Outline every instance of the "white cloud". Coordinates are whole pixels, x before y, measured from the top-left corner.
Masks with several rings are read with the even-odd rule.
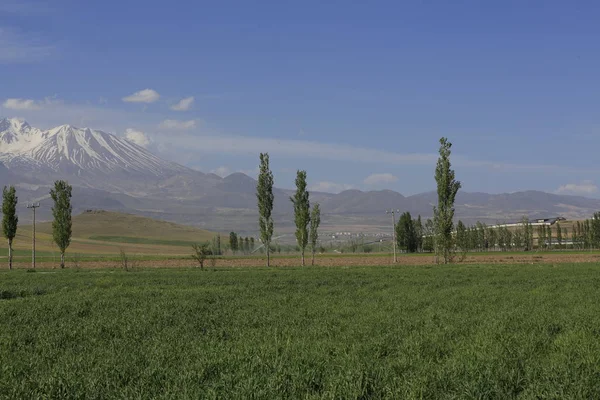
[[[145,148],[152,142],[145,133],[141,131],[131,128],[127,128],[124,135],[127,140],[135,144]]]
[[[0,27],[0,64],[13,63],[26,63],[39,61],[48,57],[54,54],[56,50],[55,46],[47,43],[35,35],[22,33],[18,31],[5,29]]]
[[[187,130],[192,129],[196,127],[196,121],[194,120],[184,121],[167,119],[160,123],[159,128],[167,130]]]
[[[366,178],[364,179],[363,183],[367,185],[376,185],[393,183],[398,181],[398,178],[393,175],[390,173],[376,173],[370,175]]]
[[[210,170],[210,173],[213,173],[221,177],[225,177],[231,174],[231,169],[228,167],[224,166],[220,166],[220,167]]]
[[[192,96],[193,97],[189,97],[181,99],[178,103],[171,106],[171,110],[178,111],[186,111],[190,109],[194,102],[194,97]]]
[[[324,181],[309,186],[309,190],[318,192],[337,193],[354,188],[354,186],[350,184],[336,183]]]
[[[155,90],[151,89],[144,89],[127,96],[122,99],[124,102],[143,103],[152,103],[157,101],[161,97]]]
[[[52,97],[47,97],[43,100],[24,99],[18,98],[12,98],[6,99],[2,105],[4,109],[24,111],[23,110],[29,111],[33,111],[40,110],[45,107],[63,103],[54,96]]]
[[[588,195],[593,194],[598,192],[598,187],[591,181],[587,180],[580,183],[571,183],[560,186],[555,192],[559,194]]]
[[[31,99],[9,98],[3,103],[3,107],[12,110],[37,110],[41,108],[36,102],[36,101]]]

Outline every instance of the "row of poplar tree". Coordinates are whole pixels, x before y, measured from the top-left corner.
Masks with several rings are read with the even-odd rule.
[[[247,254],[251,253],[254,248],[255,240],[253,237],[243,237],[239,236],[236,232],[230,232],[229,237],[229,243],[231,251],[235,255],[238,251],[243,254]]]
[[[71,241],[72,231],[72,207],[71,203],[72,193],[72,187],[65,181],[59,180],[54,183],[54,187],[50,191],[50,195],[54,203],[52,209],[53,218],[52,227],[52,237],[54,242],[60,250],[61,256],[60,266],[64,269],[65,263],[65,253]],[[13,242],[16,236],[18,225],[18,217],[17,212],[18,198],[16,194],[15,186],[3,187],[2,206],[2,228],[3,234],[8,242],[8,257],[9,269],[12,269],[13,253]]]
[[[315,203],[311,210],[309,193],[307,189],[306,171],[298,169],[295,181],[296,191],[290,199],[294,208],[294,219],[296,227],[295,233],[296,241],[301,253],[301,264],[305,266],[305,248],[310,244],[312,256],[312,265],[314,265],[315,255],[318,244],[318,229],[321,220],[319,203]],[[273,173],[270,169],[268,153],[261,153],[258,179],[256,191],[259,214],[260,241],[264,247],[267,258],[267,267],[270,266],[271,243],[273,239],[274,229],[273,211],[274,201],[273,189],[274,185]]]
[[[455,179],[455,172],[451,167],[450,157],[452,144],[443,136],[439,141],[439,157],[437,161],[435,172],[438,200],[437,205],[433,207],[434,218],[422,224],[420,216],[414,221],[409,213],[404,213],[395,227],[398,243],[402,249],[408,252],[423,251],[436,251],[436,262],[440,261],[445,264],[452,261],[456,249],[454,237],[454,206],[455,198],[461,186],[461,182]],[[294,207],[294,216],[296,228],[296,240],[301,252],[302,265],[305,265],[304,251],[310,242],[313,258],[313,263],[318,240],[318,227],[320,223],[320,210],[318,202],[311,210],[306,181],[306,171],[298,170],[296,180],[296,193],[290,198]],[[273,235],[273,220],[272,213],[274,200],[273,189],[274,180],[269,165],[269,153],[261,153],[257,190],[259,217],[260,239],[265,248],[267,257],[267,266],[271,265],[270,260],[271,243]]]

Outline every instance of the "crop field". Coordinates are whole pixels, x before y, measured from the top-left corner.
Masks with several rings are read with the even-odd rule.
[[[591,263],[478,265],[314,268],[135,269],[131,271],[99,269],[36,270],[0,271],[0,398],[494,398],[600,398],[600,266]]]

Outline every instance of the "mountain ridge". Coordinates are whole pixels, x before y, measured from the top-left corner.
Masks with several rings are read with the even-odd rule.
[[[21,119],[0,119],[0,184],[16,184],[21,200],[49,202],[47,195],[52,180],[67,179],[74,187],[74,208],[79,211],[89,208],[105,208],[111,210],[136,213],[199,226],[216,231],[256,229],[257,208],[255,192],[256,180],[238,171],[225,177],[203,173],[164,159],[122,137],[102,131],[65,125],[46,130],[37,129]],[[574,218],[587,217],[600,208],[600,200],[580,196],[562,195],[537,191],[491,194],[459,191],[456,201],[456,217],[468,221],[495,222],[520,219],[524,214],[532,217],[563,216]],[[407,196],[392,190],[379,190],[365,191],[350,189],[339,193],[311,192],[311,203],[320,202],[325,223],[381,226],[387,224],[386,209],[398,209],[431,218],[433,204],[437,203],[437,193],[432,191]],[[289,200],[291,190],[275,188],[275,213],[278,225],[287,228],[293,227],[293,209]],[[48,211],[41,210],[40,217],[48,216]]]

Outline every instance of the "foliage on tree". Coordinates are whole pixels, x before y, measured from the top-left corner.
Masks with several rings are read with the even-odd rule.
[[[533,228],[527,217],[524,216],[521,221],[521,224],[523,228],[523,247],[525,251],[531,251],[533,248]]]
[[[250,254],[254,249],[255,243],[255,241],[254,237],[249,237],[251,238],[246,238],[247,242],[246,248],[247,246],[247,250]]]
[[[298,170],[295,182],[296,186],[296,193],[289,199],[293,203],[294,211],[294,217],[296,228],[295,234],[297,243],[301,253],[301,263],[303,267],[305,264],[305,250],[309,240],[308,228],[310,221],[310,206],[309,193],[307,189],[306,175],[306,171],[302,170]]]
[[[16,190],[14,186],[8,187],[4,186],[3,191],[2,214],[3,212],[2,224],[3,234],[8,242],[8,255],[9,269],[12,269],[12,263],[13,257],[12,244],[17,232],[18,218],[16,211],[16,207],[18,202],[18,198],[16,195]]]
[[[214,236],[212,242],[212,247],[211,251],[212,255],[220,255],[222,254],[221,249],[221,239],[220,234],[218,234]]]
[[[238,235],[234,232],[230,232],[229,236],[229,240],[230,248],[233,254],[235,255],[239,248],[238,245]]]
[[[400,217],[397,223],[395,228],[396,232],[396,239],[399,249],[403,250],[407,253],[413,253],[417,251],[418,247],[418,241],[415,227],[416,223],[413,220],[409,212],[404,212]]]
[[[258,180],[257,185],[257,195],[259,215],[260,240],[264,245],[267,257],[267,267],[270,267],[270,257],[271,241],[273,236],[274,226],[272,215],[274,200],[273,188],[274,184],[273,172],[270,170],[268,153],[260,153],[260,163]]]
[[[316,248],[317,248],[319,235],[318,234],[318,230],[321,220],[320,205],[317,203],[313,205],[310,218],[310,224],[309,239],[311,247],[312,259],[311,265],[314,265]]]
[[[450,157],[452,144],[444,137],[440,139],[439,157],[436,165],[435,178],[437,185],[438,203],[433,210],[434,215],[435,237],[436,260],[441,256],[444,264],[451,262],[453,257],[454,246],[452,237],[453,231],[454,206],[456,195],[462,184],[455,179],[455,173],[451,166]]]
[[[428,252],[434,252],[434,244],[435,228],[434,223],[431,219],[427,219],[423,229],[423,251]]]
[[[72,187],[65,181],[59,180],[54,183],[54,188],[50,191],[50,195],[54,203],[52,210],[53,218],[52,227],[54,243],[57,245],[61,253],[61,261],[60,265],[63,269],[65,265],[65,252],[71,242],[72,230],[72,207],[71,203],[72,193]]]
[[[469,248],[469,236],[467,228],[460,219],[457,224],[456,233],[456,244],[460,252],[464,255],[468,252]]]
[[[197,244],[193,244],[192,247],[194,252],[193,253],[191,257],[198,262],[199,265],[201,269],[203,269],[206,258],[211,254],[209,243],[204,242],[206,243]]]

